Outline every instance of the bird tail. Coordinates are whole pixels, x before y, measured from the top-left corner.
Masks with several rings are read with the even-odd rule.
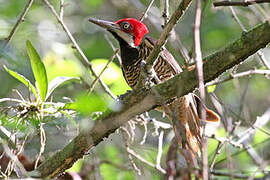
[[[171,115],[167,113],[173,119],[173,123],[174,129],[176,136],[180,136],[177,138],[179,144],[182,144],[182,153],[186,154],[185,159],[190,162],[193,159],[186,159],[189,157],[195,157],[200,156],[201,143],[202,139],[201,128],[202,117],[201,112],[201,108],[205,109],[206,114],[206,118],[203,123],[219,123],[220,119],[219,115],[218,115],[213,111],[207,108],[202,102],[199,97],[192,93],[184,96],[180,98],[175,99],[169,106]],[[180,143],[179,141],[180,138]]]

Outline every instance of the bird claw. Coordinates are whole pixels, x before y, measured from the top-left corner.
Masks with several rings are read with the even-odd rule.
[[[123,101],[125,97],[126,97],[133,91],[131,90],[127,90],[127,92],[121,95],[120,95],[118,99],[120,100],[118,101]]]

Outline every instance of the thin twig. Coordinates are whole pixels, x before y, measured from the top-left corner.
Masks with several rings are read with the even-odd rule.
[[[21,173],[22,174],[26,176],[29,176],[28,172],[26,171],[23,165],[18,159],[16,155],[11,151],[6,143],[3,144],[2,142],[2,144],[4,149],[4,151],[11,160],[15,163],[14,165],[16,164],[19,169]],[[6,167],[8,168],[6,170],[9,168],[11,167]]]
[[[260,49],[259,51],[256,52],[258,53],[256,53],[263,64],[268,70],[270,70],[270,66],[267,61],[264,55]]]
[[[230,74],[230,75],[226,77],[221,79],[217,79],[206,84],[206,86],[209,86],[223,83],[224,82],[231,80],[235,78],[239,78],[247,76],[256,75],[262,75],[266,76],[270,75],[270,70],[262,70],[255,69],[251,70],[239,73],[234,74]]]
[[[158,152],[156,162],[156,168],[160,170],[161,171],[165,171],[161,166],[161,164],[160,166],[162,156],[163,148],[162,150],[163,140],[164,132],[165,131],[161,130],[159,135],[158,148]]]
[[[266,169],[266,166],[267,168],[270,161],[268,160],[266,161],[261,163],[257,170],[250,176],[249,176],[247,180],[253,180],[257,173],[258,173]]]
[[[243,24],[238,17],[234,9],[234,7],[230,7],[232,6],[229,7],[232,13],[232,16],[239,25],[244,32],[248,31],[247,30],[244,26]]]
[[[216,176],[230,176],[228,177],[234,176],[232,177],[242,179],[246,179],[250,176],[239,174],[232,174],[229,172],[225,172],[211,171],[210,173]]]
[[[155,0],[151,0],[151,1],[144,13],[140,20],[141,21],[142,21],[146,18],[147,18],[148,11],[149,11],[151,7]]]
[[[161,172],[161,173],[166,174],[166,171],[162,169],[157,169],[156,165],[146,160],[142,157],[136,153],[133,151],[135,150],[133,150],[128,147],[127,149],[128,153],[135,157],[142,162],[156,169]]]
[[[43,152],[44,152],[46,143],[46,136],[45,131],[43,127],[43,123],[40,122],[40,149],[39,153],[35,162],[35,166],[33,167],[37,168],[39,161]]]
[[[158,56],[170,33],[175,26],[178,20],[181,18],[185,11],[187,9],[191,2],[191,0],[183,0],[178,7],[171,17],[168,23],[164,28],[164,29],[161,34],[158,41],[155,45],[153,50],[152,50],[150,54],[145,61],[147,62],[146,68],[150,70],[152,66],[152,65]]]
[[[210,136],[212,137],[207,137],[210,138],[215,139],[216,140],[222,144],[226,142],[227,142],[233,146],[237,148],[238,148],[242,149],[243,147],[243,145],[241,143],[237,142],[234,141],[229,138],[226,138],[218,137],[214,135]]]
[[[233,7],[230,6],[230,9],[232,13],[233,17],[237,23],[238,23],[242,30],[246,32],[247,30],[243,24],[238,17]],[[267,61],[264,56],[264,55],[261,50],[258,50],[256,54],[257,54],[259,58],[265,67],[270,70],[270,66],[267,62]]]
[[[230,1],[226,0],[224,1],[215,2],[212,4],[216,7],[221,6],[247,6],[255,4],[264,3],[270,3],[270,0],[253,0],[237,1]]]
[[[213,171],[214,166],[218,155],[220,154],[221,150],[221,149],[223,146],[225,142],[221,142],[219,141],[217,146],[215,150],[215,153],[213,157],[212,161],[210,165],[210,169],[208,170]]]
[[[270,70],[261,70],[253,69],[255,70],[251,70],[235,74],[231,74],[231,75],[233,78],[237,78],[245,76],[249,76],[253,74],[258,74],[266,76],[266,75],[270,75]]]
[[[64,11],[64,0],[60,0],[60,9],[59,13],[60,19],[62,19],[63,21]]]
[[[197,76],[199,84],[199,92],[202,103],[202,105],[205,104],[205,90],[203,72],[203,66],[201,49],[200,40],[200,33],[201,13],[201,0],[197,0],[196,8],[196,12],[194,26],[194,44],[195,58],[197,72]],[[203,124],[202,144],[202,161],[203,165],[202,170],[203,180],[208,180],[208,167],[207,144],[207,140],[205,136],[205,124]],[[206,121],[206,113],[205,108],[201,107],[201,111],[202,121]]]
[[[143,114],[142,114],[138,117],[142,119],[143,120],[141,120],[144,127],[144,134],[141,142],[140,143],[141,145],[145,143],[148,131],[147,125],[148,121],[148,120],[145,119]]]
[[[116,51],[117,48],[114,46],[112,42],[109,38],[107,34],[104,35],[105,39],[106,39],[113,50],[114,51]],[[116,55],[120,65],[122,64],[121,55],[120,57],[119,53],[116,53]]]
[[[101,76],[105,71],[108,67],[109,65],[114,59],[116,55],[119,51],[119,49],[116,49],[113,54],[110,58],[108,62],[107,63],[98,76],[98,77],[95,78],[95,79],[90,86],[89,90],[89,94],[92,92],[97,82],[100,78]]]
[[[11,40],[17,29],[20,23],[24,21],[24,19],[30,8],[31,7],[34,0],[29,0],[24,9],[22,13],[12,29],[9,35],[5,40],[6,40],[6,44],[8,44]]]
[[[83,52],[73,36],[72,35],[68,28],[64,22],[60,17],[53,6],[52,5],[48,0],[43,0],[43,1],[48,7],[55,16],[62,27],[78,52],[83,60],[88,66],[92,74],[96,79],[97,77],[97,75],[94,70],[91,63],[89,61],[85,54]],[[100,79],[98,80],[101,85],[106,93],[110,95],[113,99],[117,99],[116,98],[110,90],[108,86]]]
[[[168,20],[169,16],[169,0],[164,0],[164,9],[162,15],[162,16],[164,19],[164,26],[167,24],[169,19]]]
[[[123,137],[125,141],[125,145],[126,149],[129,154],[128,155],[129,160],[133,168],[137,173],[139,175],[141,175],[141,170],[139,169],[134,161],[133,157],[129,151],[130,150],[129,145],[128,139],[130,139],[130,134],[128,130],[124,127],[122,125],[121,129],[124,133],[125,132],[126,135],[129,135],[127,136],[126,137],[123,133]]]

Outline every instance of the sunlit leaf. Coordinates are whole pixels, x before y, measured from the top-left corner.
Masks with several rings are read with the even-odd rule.
[[[5,70],[12,76],[21,82],[29,88],[30,88],[34,95],[37,97],[37,93],[35,88],[27,78],[26,78],[22,75],[16,72],[9,69],[5,66],[4,65]]]
[[[28,41],[26,42],[27,50],[30,60],[32,69],[37,85],[37,87],[39,91],[41,100],[44,101],[46,97],[48,88],[48,83],[46,71],[45,67],[42,61],[41,60],[39,55],[35,49],[32,45],[30,41]]]
[[[113,63],[110,63],[108,67],[104,72],[101,77],[101,78],[104,82],[108,84],[112,84],[113,82],[118,81],[121,77],[122,79],[122,74],[121,70],[117,65],[112,62]],[[102,71],[106,64],[107,64],[108,60],[104,59],[95,59],[91,61],[91,62],[96,73],[98,74]]]
[[[119,154],[119,151],[116,146],[112,145],[108,145],[108,147],[107,145],[104,151],[106,160],[107,159],[111,159],[109,160],[115,163],[119,163],[122,161],[118,158],[114,158]]]
[[[102,176],[103,179],[110,180],[117,180],[117,176],[118,172],[116,168],[113,166],[112,165],[103,163],[104,164],[101,164],[100,168],[100,172]]]
[[[104,72],[101,77],[102,80],[107,84],[111,86],[110,88],[112,92],[116,95],[119,95],[124,93],[128,90],[131,89],[127,84],[124,79],[122,72],[122,71],[119,66],[112,62]],[[102,71],[106,64],[107,64],[108,60],[104,59],[95,59],[91,61],[91,62],[96,73],[98,74]]]
[[[83,163],[81,159],[77,161],[70,169],[66,170],[66,172],[74,172],[79,173],[81,169]]]
[[[208,93],[211,93],[215,91],[216,87],[216,85],[210,85],[212,86],[207,86],[207,89]]]
[[[29,126],[25,125],[24,121],[20,118],[16,117],[9,117],[5,115],[1,115],[0,113],[0,122],[1,126],[2,126],[8,129],[13,130],[19,131],[22,132],[28,131],[29,133]]]
[[[84,115],[89,115],[93,113],[94,112],[100,111],[102,112],[106,110],[107,109],[107,105],[106,101],[99,96],[94,94],[89,95],[85,94],[81,94],[83,95],[80,95],[76,101],[77,102],[72,103],[68,103],[62,108],[65,109],[72,109],[82,113]]]
[[[256,131],[256,132],[253,138],[253,142],[254,144],[258,144],[268,139],[269,137],[269,135],[261,131]]]
[[[59,76],[75,77],[79,77],[82,76],[82,69],[80,66],[80,64],[73,60],[68,59],[64,59],[60,56],[56,54],[49,52],[51,53],[46,54],[44,58],[43,57],[44,66],[45,64],[48,80],[49,82],[53,79]]]
[[[120,180],[134,180],[135,178],[135,176],[133,172],[131,170],[130,172],[124,171],[120,171],[118,174],[117,179]]]
[[[56,88],[62,85],[64,85],[62,84],[68,81],[75,80],[79,80],[79,78],[75,77],[68,77],[60,76],[62,77],[57,77],[53,79],[53,80],[49,82],[47,95],[45,99],[46,100]]]

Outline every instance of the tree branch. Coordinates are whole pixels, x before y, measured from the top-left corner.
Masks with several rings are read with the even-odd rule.
[[[239,2],[235,1],[229,1],[225,0],[225,1],[214,2],[213,4],[215,7],[222,6],[247,6],[255,4],[264,3],[270,3],[270,0],[254,0],[238,1]]]
[[[120,111],[107,113],[97,121],[91,130],[80,132],[78,136],[73,139],[67,146],[40,165],[33,174],[39,174],[40,177],[45,178],[52,178],[57,176],[73,165],[77,160],[81,158],[92,148],[97,145],[122,125],[135,116],[149,110],[153,109],[158,104],[164,103],[163,100],[167,101],[176,96],[180,97],[194,90],[198,85],[196,74],[194,70],[188,71],[186,70],[169,80],[155,86],[155,90],[161,95],[162,99],[157,98],[151,89],[144,89],[144,88],[133,91],[123,98],[123,107]],[[242,36],[234,42],[229,45],[225,48],[205,58],[203,69],[205,82],[208,82],[216,78],[221,74],[230,68],[240,63],[260,49],[265,47],[270,41],[270,26],[267,22],[257,26],[251,30],[242,34]]]

